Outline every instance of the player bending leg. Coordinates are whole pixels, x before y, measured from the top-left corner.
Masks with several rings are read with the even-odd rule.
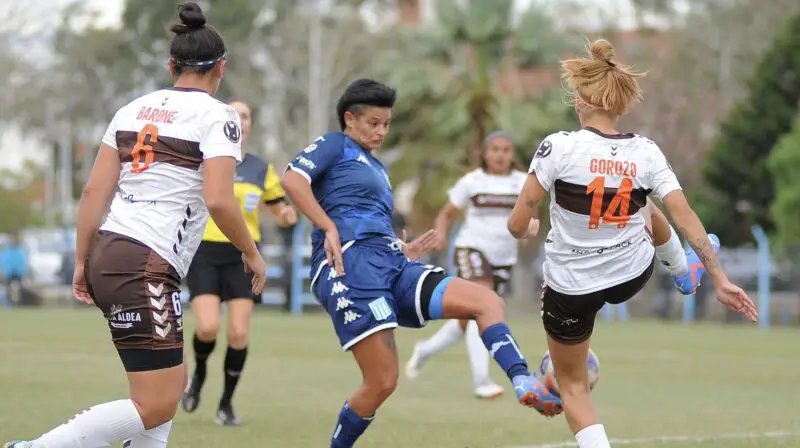
[[[686,267],[670,265],[676,284],[682,292],[692,292],[706,271],[711,278],[718,298],[723,304],[755,321],[757,316],[753,303],[741,289],[729,281],[717,258],[718,239],[709,236],[688,203],[674,174],[658,146],[640,135],[619,133],[616,127],[618,118],[627,111],[629,105],[642,98],[636,77],[643,76],[615,63],[612,45],[601,39],[591,44],[589,57],[562,61],[563,77],[572,89],[582,129],[575,132],[561,132],[547,136],[535,153],[525,185],[508,223],[511,233],[519,237],[524,235],[530,218],[548,191],[551,195],[550,211],[551,227],[545,246],[544,285],[542,296],[542,317],[567,419],[580,448],[605,448],[610,446],[604,427],[600,424],[590,397],[586,367],[590,340],[596,314],[606,303],[617,304],[627,301],[644,286],[654,270],[654,256],[663,257],[665,251],[675,254],[673,239],[677,240],[662,214],[654,210],[647,211],[647,196],[651,194],[661,200],[691,246]],[[654,248],[649,230],[655,231],[659,248]]]
[[[460,279],[445,276],[442,269],[414,261],[433,246],[436,231],[430,231],[408,246],[396,237],[392,229],[393,194],[387,171],[372,152],[379,149],[389,129],[396,91],[375,81],[363,79],[350,84],[337,104],[337,114],[342,132],[329,132],[300,152],[282,178],[282,185],[292,201],[314,224],[312,235],[312,291],[329,314],[343,349],[352,352],[363,376],[363,384],[344,404],[330,443],[330,447],[351,447],[374,419],[376,411],[395,389],[399,370],[393,330],[399,326],[420,327],[432,319],[476,319],[484,344],[512,382],[520,402],[549,416],[561,413],[560,401],[529,373],[527,363],[505,322],[503,302],[491,289]]]
[[[224,360],[224,389],[218,405],[215,420],[220,425],[239,425],[240,421],[233,410],[232,397],[243,371],[248,351],[248,337],[250,320],[255,303],[260,303],[260,295],[251,293],[252,273],[245,272],[241,253],[221,231],[212,218],[206,226],[202,241],[191,263],[186,279],[191,297],[192,314],[196,320],[196,330],[193,340],[193,348],[196,367],[182,400],[182,407],[187,412],[195,412],[200,400],[200,393],[205,382],[207,361],[216,345],[216,336],[220,329],[221,303],[225,301],[227,308],[227,348]],[[242,125],[243,162],[237,166],[234,190],[241,206],[241,211],[251,235],[257,243],[261,241],[260,220],[261,204],[265,205],[281,225],[293,225],[296,221],[295,209],[288,204],[273,166],[254,154],[245,151],[252,124],[251,110],[248,104],[241,101],[234,101],[228,104],[238,112]]]
[[[482,285],[502,296],[511,280],[512,265],[516,264],[518,243],[508,231],[505,225],[527,175],[520,170],[515,158],[514,144],[510,135],[501,131],[490,134],[486,139],[483,146],[481,166],[461,178],[448,192],[449,201],[438,214],[435,227],[439,236],[435,249],[442,250],[446,247],[448,230],[454,216],[458,211],[466,209],[466,218],[455,239],[455,264],[459,277]],[[475,397],[490,399],[502,395],[504,389],[489,378],[489,356],[479,334],[476,322],[468,320],[448,320],[432,338],[417,343],[405,369],[406,377],[411,380],[416,378],[422,365],[433,356],[456,342],[464,335],[473,376]],[[538,219],[532,219],[531,224],[538,231]]]
[[[186,367],[183,361],[183,334],[179,285],[197,248],[210,211],[226,236],[245,254],[245,265],[256,273],[251,286],[257,294],[264,286],[266,267],[239,211],[238,201],[232,192],[236,162],[241,159],[241,129],[236,111],[211,97],[218,87],[224,71],[225,44],[220,36],[210,27],[196,3],[186,3],[179,12],[181,23],[173,26],[169,66],[176,79],[175,86],[142,96],[120,109],[107,129],[83,194],[78,212],[76,259],[73,292],[79,301],[97,306],[107,318],[113,340],[128,377],[130,398],[99,404],[77,414],[67,422],[32,441],[8,442],[5,448],[104,448],[122,442],[129,448],[165,448],[174,416],[186,382]],[[113,196],[106,221],[100,225]]]

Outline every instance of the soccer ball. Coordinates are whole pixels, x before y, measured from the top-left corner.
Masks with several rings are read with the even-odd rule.
[[[556,379],[553,365],[549,351],[544,354],[537,373],[540,380],[553,394],[560,397],[558,383]],[[599,360],[590,348],[589,353],[587,366],[589,375],[589,384],[590,390],[593,390],[599,379]]]

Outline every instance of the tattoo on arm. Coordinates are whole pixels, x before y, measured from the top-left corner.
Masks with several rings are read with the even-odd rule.
[[[381,340],[385,346],[391,350],[396,354],[396,346],[394,334],[394,330],[385,330],[380,333]]]
[[[693,240],[689,240],[689,245],[692,247],[707,270],[712,270],[720,268],[721,266],[712,246],[711,241],[707,238]],[[685,235],[687,234],[685,228],[681,228],[681,233]]]
[[[536,200],[532,198],[526,197],[524,202],[526,207],[530,209],[535,209],[539,206],[540,200]]]

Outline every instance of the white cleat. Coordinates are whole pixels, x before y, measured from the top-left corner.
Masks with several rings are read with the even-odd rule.
[[[475,396],[480,399],[491,400],[499,397],[504,394],[504,388],[492,382],[476,387],[475,392]]]
[[[405,369],[405,373],[406,379],[411,380],[415,380],[419,375],[420,369],[424,363],[425,358],[422,355],[421,346],[421,342],[417,342],[414,347],[413,353],[406,364]]]

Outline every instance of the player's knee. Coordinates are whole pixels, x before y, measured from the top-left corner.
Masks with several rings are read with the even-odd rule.
[[[220,328],[220,324],[219,320],[211,319],[206,320],[202,319],[197,319],[197,326],[195,331],[199,339],[203,341],[213,341],[216,337],[218,333]]]
[[[176,414],[179,398],[174,399],[163,397],[162,399],[152,400],[134,401],[138,410],[143,424],[146,429],[151,429],[159,426],[172,420]]]
[[[493,292],[489,295],[481,302],[481,308],[477,314],[478,315],[491,316],[503,320],[505,316],[505,302],[495,293]]]
[[[384,400],[392,394],[396,388],[398,383],[398,376],[396,372],[394,374],[388,373],[378,376],[365,384],[380,400]]]
[[[248,342],[248,330],[246,326],[238,325],[229,325],[227,332],[227,338],[229,346],[235,349],[242,349],[246,347]]]

